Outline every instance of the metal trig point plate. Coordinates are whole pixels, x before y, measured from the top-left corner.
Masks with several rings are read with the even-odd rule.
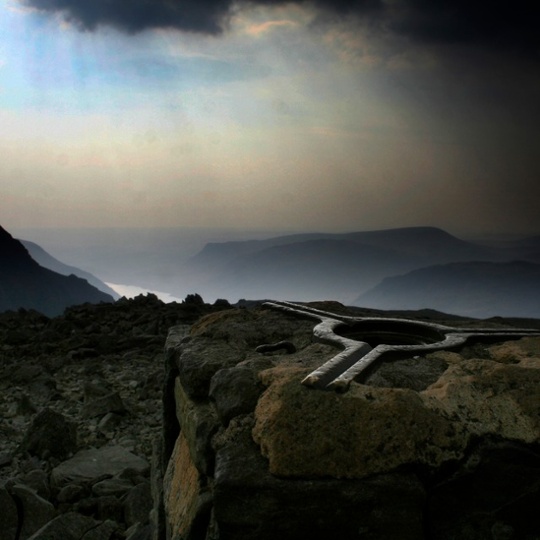
[[[292,302],[273,302],[264,302],[265,307],[283,311],[297,316],[310,318],[320,321],[313,329],[314,340],[343,349],[339,353],[307,376],[301,383],[314,388],[345,392],[353,380],[359,380],[369,367],[389,357],[415,355],[438,350],[457,348],[469,340],[500,341],[528,336],[540,336],[540,330],[513,328],[460,328],[408,319],[377,317],[353,317],[335,314]]]

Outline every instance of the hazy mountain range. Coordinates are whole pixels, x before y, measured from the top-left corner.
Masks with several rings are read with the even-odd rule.
[[[491,269],[498,268],[501,282],[497,284],[486,275],[486,288],[501,286],[507,274],[505,285],[511,291],[520,281],[519,266],[503,265],[513,260],[540,261],[540,237],[499,244],[485,245],[461,240],[437,228],[419,227],[343,234],[319,234],[293,235],[256,241],[217,243],[209,244],[186,264],[182,271],[183,275],[192,276],[193,284],[204,294],[212,296],[228,293],[227,298],[257,298],[264,297],[295,300],[334,299],[347,304],[362,305],[384,309],[408,309],[411,303],[402,296],[386,294],[386,278],[404,275],[414,270],[425,269],[423,279],[442,266],[458,262],[470,263],[462,272],[480,276],[486,267],[479,263],[492,262]],[[482,315],[494,315],[510,306],[492,290]],[[465,305],[441,300],[436,308],[453,313],[472,315],[472,311]],[[430,308],[437,297],[425,292],[417,295],[415,308]],[[452,295],[471,294],[464,288],[452,287]],[[528,284],[532,298],[539,298],[533,284],[529,279]],[[517,302],[513,302],[511,315],[522,313],[516,310]],[[365,296],[372,288],[376,288],[369,296]],[[536,313],[540,316],[540,305]]]
[[[139,242],[133,241],[133,234],[117,251],[122,254],[113,259],[115,249],[102,240],[102,249],[94,242],[89,250],[82,242],[78,252],[72,240],[69,253],[76,266],[88,270],[85,261],[92,265],[92,273],[110,282],[134,285],[167,292],[179,298],[197,292],[209,303],[220,297],[230,300],[271,298],[303,301],[333,299],[347,304],[382,309],[415,309],[430,308],[461,315],[481,317],[495,316],[540,317],[540,237],[484,242],[465,241],[437,228],[417,227],[341,234],[329,233],[290,234],[261,239],[210,242],[190,257],[183,248],[187,245],[180,232],[167,231],[162,241],[157,231],[138,235]],[[58,272],[78,274],[102,289],[107,286],[94,277],[72,266],[65,265],[42,250],[38,245],[24,241],[32,256],[42,264]],[[195,246],[195,238],[190,231],[189,244]]]
[[[504,263],[480,262],[466,262],[432,266],[412,271],[404,275],[386,278],[374,288],[358,297],[353,303],[355,305],[385,310],[397,308],[412,310],[422,309],[428,306],[432,309],[479,318],[486,318],[494,315],[533,318],[540,317],[540,265],[522,261]]]

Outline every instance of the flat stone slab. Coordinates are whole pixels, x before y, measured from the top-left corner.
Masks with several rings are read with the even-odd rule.
[[[135,455],[120,446],[110,446],[97,449],[86,450],[79,452],[72,458],[62,463],[54,469],[51,476],[51,480],[53,484],[59,487],[72,483],[80,483],[94,480],[105,475],[109,475],[114,476],[127,469],[135,470],[138,474],[143,474],[147,473],[149,469],[149,465],[146,460]]]

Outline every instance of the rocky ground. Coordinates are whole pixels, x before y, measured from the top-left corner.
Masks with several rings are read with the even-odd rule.
[[[236,430],[247,436],[249,450],[228,461],[228,450],[238,453],[238,446],[229,444],[227,436],[217,439],[216,463],[239,464],[239,473],[246,475],[248,458],[253,454],[261,468],[253,477],[255,508],[241,518],[257,521],[262,511],[257,498],[264,489],[277,486],[280,494],[287,482],[272,477],[250,434],[255,420],[253,409],[264,387],[252,374],[261,370],[292,367],[300,370],[314,367],[336,352],[329,346],[311,342],[313,321],[288,319],[245,302],[242,308],[200,319],[202,316],[231,308],[225,300],[207,306],[198,295],[190,295],[180,304],[164,304],[151,294],[131,300],[122,299],[113,304],[85,305],[69,308],[61,317],[49,318],[32,311],[7,312],[0,315],[0,540],[148,540],[158,533],[152,525],[161,480],[150,473],[161,468],[152,466],[160,452],[155,449],[164,429],[163,402],[166,373],[165,340],[182,342],[184,375],[183,384],[188,386],[185,412],[212,409],[213,429],[233,431],[239,417],[247,421]],[[458,325],[470,322],[427,311],[411,313],[385,313],[390,316],[406,316]],[[297,351],[264,352],[256,346],[292,339]],[[375,387],[404,387],[393,379],[402,374],[379,372],[378,379],[367,383]],[[317,305],[322,309],[356,315],[378,314],[374,311],[352,310],[334,302]],[[509,325],[538,327],[539,321],[493,320],[481,325]],[[331,485],[322,501],[312,500],[316,512],[342,484]],[[198,473],[210,483],[213,467],[202,464]],[[306,493],[294,492],[285,508],[293,508]],[[314,490],[313,479],[293,484],[298,488]],[[470,347],[468,357],[475,358],[486,350]],[[375,498],[387,490],[387,484],[372,490]],[[414,485],[421,504],[426,489]],[[204,361],[194,363],[191,372],[187,360],[202,357]],[[451,360],[430,364],[443,370]],[[411,367],[405,363],[401,366],[408,381]],[[414,362],[414,383],[422,380]],[[203,463],[206,454],[198,449],[194,454]],[[245,484],[241,485],[241,501],[245,499]],[[204,492],[202,509],[209,507]],[[187,437],[191,432],[188,425],[182,427]],[[227,504],[235,502],[225,492]],[[495,538],[518,538],[502,534]],[[335,509],[341,512],[341,498]],[[216,509],[221,491],[217,490]],[[431,385],[432,372],[426,374]],[[215,371],[229,367],[215,376]],[[210,394],[211,404],[204,404]],[[190,326],[190,337],[184,338]]]
[[[36,312],[23,310],[0,314],[0,456],[0,540],[21,540],[41,538],[80,539],[143,538],[149,510],[152,506],[149,473],[154,441],[160,438],[162,426],[162,397],[164,365],[164,344],[170,327],[191,324],[203,314],[229,306],[226,302],[218,302],[213,306],[205,305],[197,295],[189,295],[182,304],[165,304],[151,294],[130,300],[122,299],[113,304],[85,305],[70,308],[60,317],[48,318]],[[51,524],[47,532],[34,534],[47,523]]]

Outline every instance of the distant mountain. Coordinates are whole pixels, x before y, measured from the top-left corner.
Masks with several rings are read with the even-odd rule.
[[[214,285],[216,292],[220,290],[227,291],[231,298],[253,298],[266,297],[278,299],[310,300],[317,299],[331,299],[347,303],[352,299],[351,292],[361,285],[368,288],[378,282],[380,275],[386,275],[387,271],[403,272],[417,265],[415,258],[377,247],[359,244],[352,241],[337,239],[320,239],[285,245],[279,245],[267,248],[262,251],[239,257],[227,265],[220,273]]]
[[[62,275],[68,276],[72,274],[86,280],[90,284],[103,292],[112,296],[115,300],[120,298],[120,295],[106,284],[90,273],[75,267],[63,263],[52,256],[37,244],[24,240],[19,240],[28,251],[31,257],[41,266]]]
[[[512,253],[515,259],[526,260],[540,264],[540,236],[534,236],[525,238],[519,241],[515,241],[509,249]]]
[[[481,241],[486,245],[498,250],[504,258],[506,260],[523,260],[540,264],[540,236],[528,236],[530,237],[525,237],[506,239],[489,239]]]
[[[0,311],[15,310],[21,308],[34,309],[48,316],[53,316],[61,314],[67,306],[85,303],[113,302],[113,298],[97,289],[84,280],[73,275],[67,277],[40,266],[30,255],[21,242],[15,239],[0,226]]]
[[[494,249],[461,240],[440,229],[429,227],[408,228],[338,234],[324,233],[301,234],[277,237],[258,241],[254,240],[208,244],[182,268],[183,286],[187,283],[206,298],[224,297],[233,300],[240,298],[266,298],[304,300],[330,298],[346,303],[352,302],[360,292],[366,291],[388,276],[399,274],[429,265],[470,260],[503,261],[505,256],[502,250]],[[177,294],[186,293],[179,290]]]
[[[428,307],[437,310],[465,316],[483,318],[494,316],[540,318],[540,265],[522,261],[515,261],[506,263],[478,262],[467,262],[433,266],[412,271],[404,275],[389,277],[369,291],[361,295],[354,301],[354,305],[385,310],[392,309],[402,309],[415,310]]]
[[[216,243],[208,243],[196,256],[191,259],[190,264],[202,267],[207,266],[220,267],[236,258],[265,250],[272,247],[294,245],[317,240],[345,241],[392,250],[405,254],[417,256],[431,261],[438,260],[446,262],[458,259],[468,260],[472,257],[483,259],[499,258],[499,250],[489,248],[459,239],[440,229],[433,227],[410,227],[394,229],[345,233],[308,233],[276,237],[263,240],[253,240]]]

